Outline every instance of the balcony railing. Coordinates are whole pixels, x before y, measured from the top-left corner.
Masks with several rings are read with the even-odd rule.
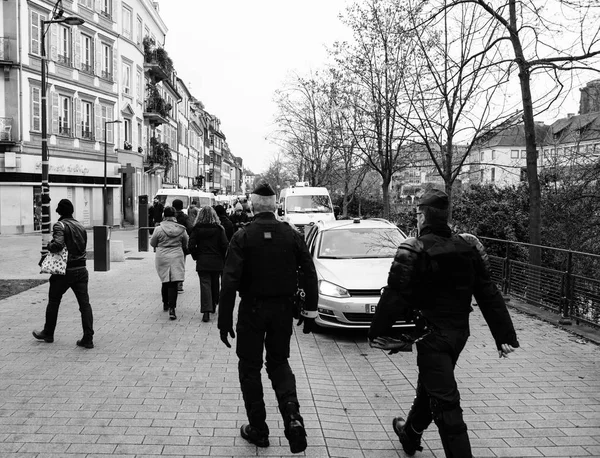
[[[58,63],[60,63],[67,66],[71,66],[71,60],[70,56],[61,54],[59,54],[57,59]]]
[[[81,134],[81,138],[84,139],[88,140],[93,141],[94,139],[93,131],[88,129],[82,128]]]
[[[112,16],[110,11],[106,10],[101,10],[100,13],[101,16],[106,17],[104,18],[112,19]]]
[[[10,39],[5,37],[0,37],[0,62],[7,62],[11,61],[10,56],[10,49],[9,45],[10,43]]]
[[[59,134],[63,136],[71,137],[71,128],[66,126],[63,126],[59,125]]]
[[[85,73],[93,75],[94,73],[93,65],[91,64],[81,63],[81,71],[85,72]]]
[[[102,70],[101,75],[102,78],[111,81],[113,81],[113,76],[111,72],[104,70]]]
[[[0,117],[0,141],[5,142],[13,142],[12,125],[14,119],[7,117]]]
[[[536,306],[549,310],[561,315],[563,320],[573,320],[600,328],[600,279],[598,273],[600,269],[600,256],[592,254],[510,241],[480,237],[490,255],[490,263],[492,278],[504,293]],[[537,266],[527,263],[523,253],[533,246],[539,247],[542,252],[542,266]]]
[[[148,119],[151,124],[158,125],[163,124],[168,122],[167,118],[172,108],[160,95],[154,95],[147,98],[145,102],[144,117]]]

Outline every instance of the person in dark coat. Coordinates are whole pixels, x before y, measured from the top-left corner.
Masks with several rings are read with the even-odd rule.
[[[164,217],[162,222],[156,228],[150,240],[150,245],[156,249],[155,266],[160,280],[162,284],[161,293],[163,304],[163,310],[169,311],[169,318],[173,320],[177,319],[176,315],[177,297],[177,286],[185,278],[185,260],[184,253],[187,247],[188,241],[188,235],[184,227],[176,222],[174,207],[167,206],[164,210]]]
[[[164,206],[156,196],[153,200],[153,204],[149,208],[149,226],[155,226],[159,225],[162,220],[163,216]]]
[[[215,313],[219,298],[219,281],[224,265],[224,261],[228,246],[228,241],[223,227],[220,223],[216,213],[211,206],[206,206],[200,209],[196,223],[192,230],[188,246],[188,250],[196,262],[196,269],[200,283],[200,293],[201,311],[203,315],[202,321],[208,322],[210,318],[210,313]]]
[[[238,312],[236,353],[239,359],[239,376],[244,403],[249,423],[241,426],[240,433],[244,439],[260,447],[269,447],[269,436],[261,377],[263,354],[266,349],[266,370],[274,390],[284,425],[284,431],[292,453],[298,453],[306,450],[307,444],[303,418],[300,414],[296,386],[296,380],[288,361],[290,353],[290,339],[293,332],[294,301],[300,274],[304,277],[305,306],[298,324],[304,322],[304,333],[313,331],[317,311],[318,294],[317,275],[310,253],[302,236],[289,225],[275,218],[275,193],[267,183],[257,186],[252,196],[255,213],[253,221],[236,232],[231,239],[223,273],[218,326],[222,342],[229,348],[228,336],[234,338],[233,323],[233,313],[237,290],[241,298]]]
[[[193,226],[193,221],[183,210],[183,201],[179,199],[173,199],[172,205],[175,211],[175,216],[176,222],[184,227],[188,235],[190,234]],[[179,294],[184,291],[183,284],[183,279],[177,286]],[[187,258],[187,251],[184,254],[184,265]]]
[[[47,247],[48,251],[52,253],[61,252],[66,245],[68,251],[67,266],[65,275],[51,274],[49,283],[48,303],[46,309],[46,321],[42,331],[33,331],[33,337],[51,344],[54,340],[54,334],[57,322],[59,307],[64,293],[70,288],[74,293],[79,306],[83,330],[83,337],[75,343],[79,346],[89,349],[94,348],[93,339],[93,314],[89,299],[88,288],[89,275],[86,266],[87,233],[82,224],[73,217],[74,207],[71,201],[67,199],[61,199],[55,211],[61,216],[53,226],[53,236]]]
[[[397,416],[393,421],[393,427],[406,454],[410,456],[423,449],[420,444],[423,431],[434,421],[437,426],[446,456],[450,458],[468,458],[472,456],[470,443],[460,404],[460,397],[454,373],[455,366],[469,336],[469,315],[472,311],[471,302],[474,297],[492,333],[500,357],[505,357],[519,347],[515,330],[503,297],[491,279],[487,254],[477,238],[469,234],[452,234],[448,222],[448,196],[442,191],[434,189],[424,193],[419,202],[417,214],[418,237],[405,240],[398,249],[389,272],[387,284],[382,293],[368,335],[371,346],[395,352],[412,350],[412,344],[416,342],[418,375],[415,399],[406,420]],[[398,338],[391,338],[392,326],[398,320],[414,321],[417,329],[415,336],[403,335]]]
[[[229,217],[233,225],[234,233],[244,226],[245,224],[249,223],[249,219],[247,213],[243,209],[242,204],[238,202],[234,207],[234,213]]]
[[[214,208],[217,215],[219,219],[221,224],[225,230],[228,241],[230,241],[232,236],[233,236],[234,230],[233,224],[227,215],[225,208],[221,205],[216,205]]]

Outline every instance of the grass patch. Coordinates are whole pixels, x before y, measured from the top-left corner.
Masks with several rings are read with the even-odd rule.
[[[14,280],[0,280],[0,300],[4,299],[11,296],[15,295],[44,283],[48,282],[48,279],[16,279]]]

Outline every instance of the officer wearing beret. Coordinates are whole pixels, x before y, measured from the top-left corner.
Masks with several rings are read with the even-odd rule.
[[[316,271],[310,254],[302,236],[288,224],[277,220],[275,216],[276,202],[275,193],[269,184],[264,183],[256,187],[251,197],[253,204],[255,216],[253,221],[236,232],[230,242],[222,278],[218,324],[221,340],[227,347],[231,347],[227,336],[235,338],[232,318],[237,290],[241,298],[238,311],[236,352],[239,359],[238,369],[242,393],[249,423],[241,426],[241,437],[261,448],[269,446],[269,429],[267,424],[261,377],[264,350],[266,350],[266,370],[275,392],[284,425],[284,431],[292,453],[303,452],[307,446],[304,422],[299,412],[295,377],[288,362],[292,330],[294,297],[298,287],[298,275],[302,272],[306,296],[305,310],[298,324],[304,321],[304,333],[311,332],[317,313],[318,292]]]
[[[369,340],[372,347],[388,350],[392,353],[411,350],[414,342],[417,349],[417,364],[419,372],[415,399],[406,420],[400,417],[393,419],[393,429],[398,436],[404,451],[410,456],[421,450],[421,435],[433,420],[437,425],[446,457],[467,458],[472,456],[467,427],[463,419],[459,393],[454,375],[454,368],[469,336],[469,315],[472,310],[471,301],[474,296],[494,338],[500,357],[505,357],[519,346],[514,327],[503,298],[490,277],[488,258],[481,243],[475,236],[468,234],[453,235],[448,225],[448,195],[442,191],[433,189],[424,193],[419,202],[417,211],[418,237],[406,239],[398,249],[390,270],[387,284],[381,296],[369,333]],[[390,337],[395,320],[414,320],[418,334],[397,339]]]

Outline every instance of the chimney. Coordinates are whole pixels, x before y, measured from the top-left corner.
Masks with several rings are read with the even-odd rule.
[[[581,115],[593,112],[600,112],[600,80],[595,80],[588,82],[584,89],[580,89],[580,107],[579,112]]]
[[[159,2],[157,1],[153,1],[152,4],[156,11],[159,12]]]
[[[574,116],[576,115],[573,113],[567,113],[567,119],[570,119]]]

